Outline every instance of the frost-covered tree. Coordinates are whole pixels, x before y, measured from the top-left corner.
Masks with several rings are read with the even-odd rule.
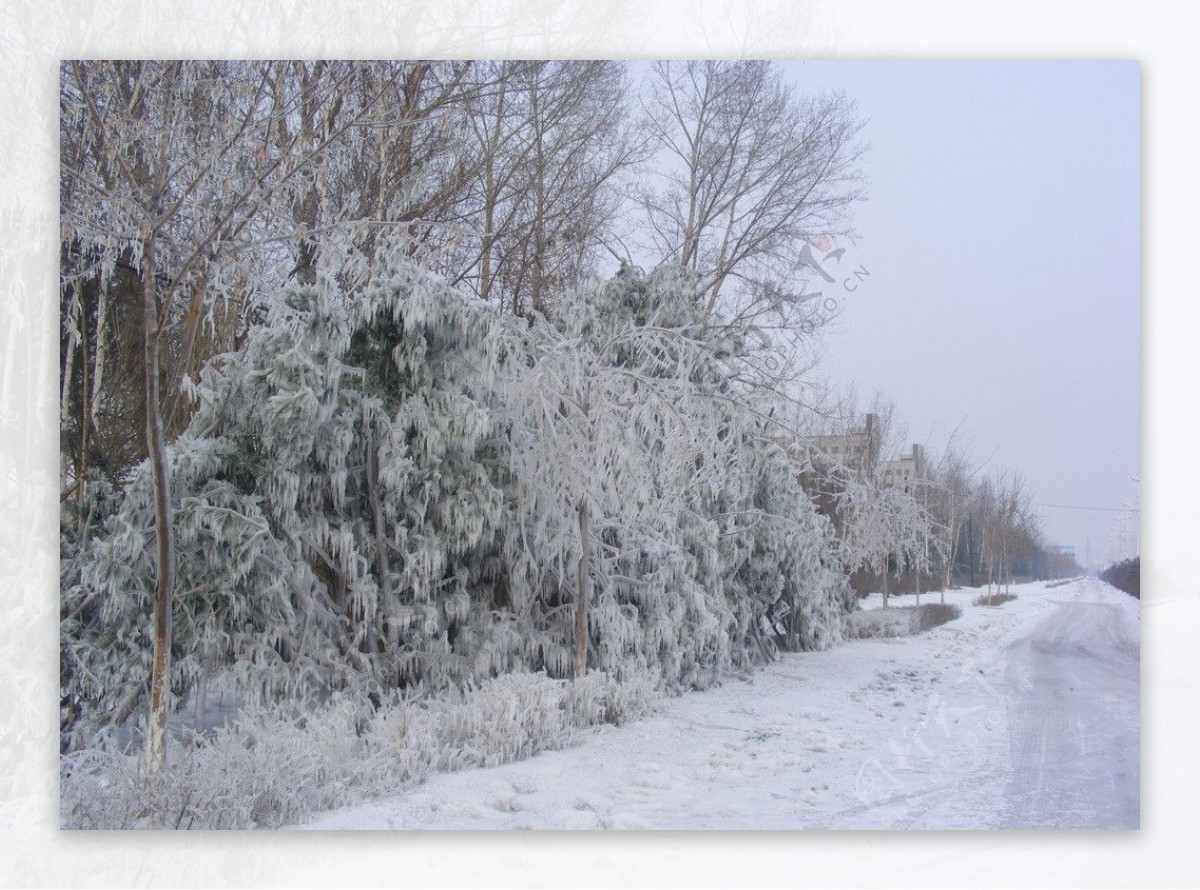
[[[981,555],[987,569],[989,594],[994,582],[999,592],[1001,585],[1007,587],[1011,582],[1014,558],[1023,544],[1029,549],[1036,548],[1037,526],[1032,520],[1029,508],[1030,497],[1022,475],[1006,470],[999,470],[983,480],[976,490],[975,507],[981,530]]]
[[[494,479],[502,470],[489,418],[490,375],[496,363],[488,330],[496,313],[409,267],[350,300],[314,289],[294,290],[274,306],[266,324],[252,330],[243,349],[210,362],[195,392],[200,405],[187,431],[172,446],[172,532],[178,544],[171,687],[178,697],[215,667],[252,697],[267,698],[352,685],[377,695],[403,685],[445,683],[472,673],[467,625],[485,613],[494,596],[496,538],[507,508]],[[125,491],[124,502],[95,541],[75,555],[72,583],[64,583],[64,646],[80,696],[92,703],[91,723],[121,722],[130,712],[119,703],[140,700],[148,675],[148,612],[155,565],[146,541],[155,524],[151,468],[146,464]]]
[[[786,81],[778,64],[764,61],[717,61],[655,62],[651,72],[644,124],[653,147],[660,153],[655,184],[641,194],[655,251],[698,275],[697,295],[710,315],[723,301],[753,314],[761,302],[775,302],[795,281],[799,253],[810,236],[841,230],[848,205],[860,197],[857,161],[861,150],[856,142],[861,126],[849,101],[839,96],[804,97]]]
[[[512,413],[514,471],[522,485],[525,524],[541,532],[536,550],[543,563],[536,571],[553,571],[559,586],[574,574],[575,645],[572,669],[577,677],[587,671],[591,582],[632,546],[626,538],[664,534],[698,473],[689,463],[706,434],[711,434],[715,402],[703,393],[713,376],[714,344],[705,340],[703,323],[686,300],[686,287],[678,275],[665,270],[647,279],[627,267],[604,287],[584,289],[563,299],[556,325],[536,321],[529,339],[530,365],[511,381],[509,409]],[[616,625],[627,618],[614,606],[610,616]],[[602,598],[610,586],[601,583]]]
[[[846,532],[841,542],[844,564],[851,570],[866,569],[883,575],[883,605],[887,606],[889,597],[888,580],[893,562],[912,564],[917,572],[927,571],[930,564],[930,541],[937,547],[932,516],[913,494],[895,486],[884,484],[877,474],[865,479],[853,479],[848,481],[839,497],[839,509],[846,520]]]
[[[648,672],[672,689],[703,685],[785,648],[816,648],[834,642],[850,600],[829,522],[816,514],[800,484],[797,463],[779,447],[762,412],[732,383],[725,364],[739,349],[726,328],[709,327],[678,270],[622,271],[612,281],[568,295],[555,322],[509,316],[407,263],[352,298],[329,285],[287,291],[239,350],[211,360],[193,391],[199,405],[186,431],[170,447],[172,532],[178,548],[170,688],[175,702],[215,681],[251,700],[313,700],[345,688],[378,702],[393,692],[441,691],[512,671],[545,671],[558,678],[596,669],[618,678]],[[152,468],[146,462],[118,498],[92,514],[95,532],[77,545],[65,538],[62,630],[65,695],[82,703],[81,737],[124,722],[145,697],[152,669],[149,612],[153,601],[155,512]]]
[[[515,61],[491,63],[483,69],[488,85],[478,91],[467,118],[481,161],[463,223],[469,232],[457,277],[485,299],[500,299],[518,314],[534,311],[549,315],[559,295],[580,285],[594,270],[599,245],[606,239],[620,201],[613,180],[637,159],[634,136],[626,118],[627,86],[624,63],[609,61]]]
[[[71,295],[65,319],[81,318],[83,285],[97,277],[102,298],[118,263],[134,272],[140,291],[143,410],[146,450],[153,481],[157,554],[154,564],[154,648],[147,755],[151,770],[158,770],[164,759],[176,560],[168,447],[169,430],[181,404],[202,322],[214,323],[213,307],[244,287],[236,259],[244,243],[257,237],[267,209],[310,195],[313,163],[354,124],[351,119],[321,134],[314,144],[301,145],[296,137],[267,149],[272,128],[297,110],[271,88],[280,67],[274,63],[178,62],[73,62],[63,64],[61,97],[63,290]],[[63,376],[63,413],[67,413],[74,345],[88,340],[68,325]],[[81,414],[84,433],[94,420],[95,384],[90,395],[85,381]],[[96,367],[102,367],[104,307],[97,308]],[[305,98],[318,104],[331,96]]]
[[[935,470],[929,489],[931,511],[934,515],[942,559],[942,602],[946,591],[953,583],[955,569],[964,548],[963,533],[970,504],[972,480],[977,470],[971,468],[964,453],[956,449],[953,436]]]
[[[740,447],[745,459],[734,478],[735,486],[724,499],[724,511],[716,514],[722,525],[719,550],[725,567],[723,585],[752,607],[738,624],[744,647],[751,653],[764,645],[789,651],[824,648],[840,638],[842,614],[854,607],[853,595],[839,558],[833,524],[815,510],[800,481],[800,465],[765,433],[768,427],[754,431]]]
[[[885,606],[890,595],[888,585],[893,566],[910,565],[918,574],[927,570],[940,551],[941,541],[935,535],[936,524],[928,505],[923,483],[911,491],[889,483],[879,454],[893,453],[906,434],[893,403],[878,393],[873,399],[870,410],[865,416],[857,414],[854,391],[848,391],[825,408],[822,433],[805,441],[803,451],[806,457],[804,479],[811,498],[836,525],[839,556],[846,573],[865,571],[881,575]]]
[[[567,296],[555,326],[537,325],[531,333],[531,365],[513,383],[514,468],[523,490],[524,528],[540,561],[538,584],[559,591],[555,603],[575,606],[574,672],[619,667],[624,657],[657,668],[671,684],[703,685],[731,662],[745,662],[748,650],[762,650],[768,610],[792,616],[785,640],[794,648],[821,645],[836,637],[844,581],[827,559],[832,545],[829,525],[817,517],[799,485],[797,466],[769,439],[745,392],[738,392],[728,366],[746,341],[729,327],[708,326],[688,275],[667,267],[646,277],[627,267],[606,285]]]

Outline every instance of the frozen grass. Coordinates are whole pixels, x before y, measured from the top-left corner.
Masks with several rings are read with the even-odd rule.
[[[1006,602],[1012,601],[1017,599],[1016,594],[1002,593],[996,593],[992,594],[984,594],[977,597],[972,600],[972,604],[976,606],[998,606]]]
[[[563,747],[578,729],[600,723],[621,723],[644,712],[657,696],[655,685],[644,675],[623,681],[595,672],[578,682],[553,680],[542,674],[510,674],[440,698],[398,701],[372,711],[348,699],[338,699],[316,712],[300,713],[281,707],[246,712],[234,726],[217,731],[213,738],[171,748],[167,767],[155,777],[145,776],[141,758],[96,748],[61,758],[61,823],[64,828],[87,829],[157,828],[233,829],[274,827],[299,821],[309,814],[419,783],[431,772],[497,765],[527,757],[541,750]]]
[[[850,614],[846,619],[845,636],[849,639],[861,639],[911,636],[960,617],[962,609],[956,605],[934,603],[921,605],[862,610]]]

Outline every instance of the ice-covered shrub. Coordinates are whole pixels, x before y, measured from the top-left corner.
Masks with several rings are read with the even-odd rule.
[[[909,636],[913,633],[913,617],[908,607],[891,607],[886,609],[861,610],[848,615],[845,622],[845,634],[848,639],[861,639]]]
[[[1016,594],[998,593],[983,594],[973,599],[972,604],[976,606],[999,606],[1006,602],[1012,601],[1017,599]]]
[[[850,607],[849,588],[832,555],[835,546],[830,523],[816,512],[800,484],[797,464],[774,439],[778,432],[755,403],[764,396],[746,383],[739,366],[755,336],[750,328],[714,323],[693,296],[686,274],[666,267],[645,275],[626,266],[610,283],[567,296],[555,325],[534,325],[532,379],[517,380],[511,405],[520,439],[511,448],[526,528],[536,535],[540,586],[573,592],[578,586],[581,509],[599,535],[589,561],[589,580],[594,586],[590,663],[608,671],[628,662],[652,668],[676,688],[705,687],[726,671],[767,657],[776,649],[820,648],[838,639],[842,614]]]
[[[845,624],[845,636],[851,639],[886,638],[910,636],[931,629],[961,616],[961,608],[952,604],[933,603],[916,606],[890,607],[881,609],[859,610],[848,615]]]
[[[377,697],[397,687],[421,684],[429,690],[522,665],[486,654],[500,564],[497,539],[510,511],[497,480],[504,461],[490,416],[494,311],[409,268],[348,299],[330,289],[293,291],[273,305],[267,323],[251,330],[243,349],[210,362],[194,392],[200,403],[187,431],[171,445],[170,459],[177,570],[172,686],[176,701],[210,677],[229,681],[250,701],[268,702],[353,687]],[[145,466],[124,490],[120,507],[64,562],[62,639],[65,685],[86,704],[84,724],[92,730],[123,719],[144,697],[150,652],[150,598],[155,572],[150,478]]]
[[[67,828],[265,828],[297,823],[312,813],[362,798],[393,792],[423,780],[431,772],[502,764],[566,745],[579,730],[600,723],[617,723],[641,715],[658,696],[653,678],[643,673],[620,680],[594,671],[578,682],[557,681],[542,674],[513,673],[437,697],[397,699],[374,709],[363,701],[340,695],[316,711],[302,712],[285,705],[249,709],[233,725],[210,736],[175,742],[164,770],[149,778],[142,773],[140,759],[100,745],[63,757],[61,768],[61,824]]]
[[[916,620],[916,632],[928,630],[961,617],[962,611],[959,605],[938,603],[930,603],[915,607],[918,616]]]

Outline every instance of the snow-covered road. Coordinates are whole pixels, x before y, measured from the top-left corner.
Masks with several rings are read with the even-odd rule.
[[[1137,828],[1139,812],[1139,614],[1137,601],[1093,579],[1050,588],[1038,583],[1014,588],[1018,600],[996,607],[972,606],[977,589],[948,593],[945,600],[963,606],[962,618],[911,639],[852,641],[825,652],[788,655],[764,670],[711,691],[665,700],[654,714],[623,727],[606,726],[580,735],[575,746],[501,767],[440,775],[401,794],[320,815],[300,827],[307,829],[559,829]]]
[[[1009,710],[1012,772],[1005,823],[1013,828],[1137,828],[1139,824],[1139,642],[1136,625],[1131,625],[1117,606],[1103,601],[1077,600],[1057,602],[1055,610],[1040,621],[1028,636],[1010,645],[1006,684],[1014,693]]]

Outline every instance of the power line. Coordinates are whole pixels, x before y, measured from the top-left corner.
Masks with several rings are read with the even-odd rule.
[[[1140,512],[1135,509],[1127,508],[1112,508],[1088,506],[1039,503],[1034,502],[1033,506],[1050,508],[1080,510],[1091,511],[1114,512],[1124,513],[1135,512]]]

